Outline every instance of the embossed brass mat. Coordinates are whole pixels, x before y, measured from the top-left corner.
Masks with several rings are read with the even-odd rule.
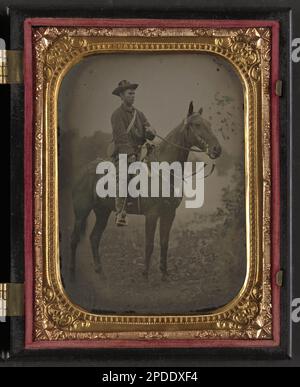
[[[271,237],[270,230],[271,220],[270,103],[271,28],[224,28],[218,29],[196,28],[116,28],[76,27],[34,27],[33,32],[34,114],[34,265],[34,297],[33,342],[64,340],[143,339],[199,339],[272,340],[273,334],[271,276]],[[156,316],[100,315],[92,314],[75,305],[68,299],[60,279],[58,217],[57,102],[58,93],[62,79],[68,70],[86,56],[105,53],[124,53],[132,52],[155,53],[159,52],[204,53],[214,54],[225,58],[235,69],[239,75],[244,88],[245,118],[245,128],[247,256],[248,269],[245,284],[235,299],[227,305],[207,315],[180,315]]]

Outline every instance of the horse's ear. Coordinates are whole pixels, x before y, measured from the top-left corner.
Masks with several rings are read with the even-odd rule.
[[[199,110],[199,114],[202,115],[203,111],[203,110],[202,106]]]
[[[192,102],[191,100],[189,107],[188,113],[188,117],[192,115],[194,112],[193,100]]]

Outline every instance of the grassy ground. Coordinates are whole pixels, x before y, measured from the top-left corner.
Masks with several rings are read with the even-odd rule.
[[[100,245],[105,277],[97,275],[94,270],[92,256],[88,237],[94,222],[94,216],[90,216],[87,232],[78,249],[76,277],[75,281],[71,281],[68,270],[69,246],[71,227],[66,227],[66,221],[62,227],[61,250],[63,279],[69,296],[74,302],[93,312],[140,313],[191,313],[219,307],[227,303],[237,295],[244,282],[246,269],[245,230],[241,222],[242,207],[229,189],[224,191],[224,199],[223,206],[210,215],[196,215],[187,221],[182,217],[175,222],[170,239],[168,265],[170,276],[169,282],[162,282],[159,267],[159,241],[157,232],[150,274],[148,281],[143,278],[142,273],[144,266],[144,216],[130,216],[128,228],[117,228],[114,224],[114,216],[112,215]],[[70,201],[66,200],[66,206],[70,205]],[[72,217],[71,208],[68,217]]]

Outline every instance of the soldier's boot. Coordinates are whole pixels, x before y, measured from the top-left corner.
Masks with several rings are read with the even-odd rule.
[[[127,226],[128,224],[126,210],[126,198],[121,198],[117,197],[115,201],[116,211],[116,217],[115,222],[117,226]]]

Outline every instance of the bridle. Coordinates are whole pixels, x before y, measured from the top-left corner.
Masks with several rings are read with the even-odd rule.
[[[156,133],[156,137],[157,137],[168,144],[172,146],[189,152],[202,153],[207,153],[207,148],[206,150],[202,150],[184,146],[172,142],[161,136],[157,134]],[[189,121],[188,123],[188,118],[186,118],[183,122],[185,131],[188,129],[193,130]],[[208,165],[204,163],[204,167],[197,171],[196,171],[189,176],[181,178],[184,180],[197,174],[201,171]],[[215,165],[216,164],[212,163],[212,167],[209,173],[208,174],[203,177],[206,178],[212,175],[215,169]],[[208,147],[206,144],[206,148]]]
[[[202,153],[204,153],[208,150],[202,150],[189,147],[183,146],[179,144],[174,143],[168,140],[164,137],[160,136],[161,135],[156,134],[156,137],[160,138],[163,141],[174,147],[176,147],[180,149],[185,150],[189,152]],[[186,118],[183,122],[184,126],[184,130],[191,129],[189,130],[193,130],[191,127],[190,123],[188,122],[188,118]],[[207,148],[207,145],[206,146]]]

